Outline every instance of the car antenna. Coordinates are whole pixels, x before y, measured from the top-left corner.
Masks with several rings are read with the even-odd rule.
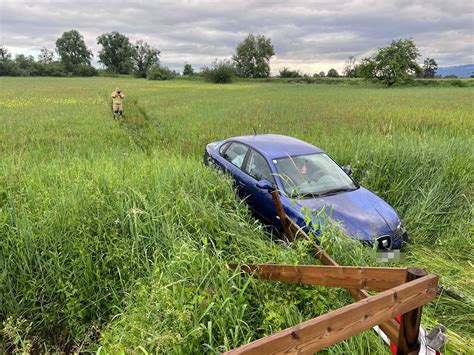
[[[253,131],[255,137],[257,134],[257,133],[254,127],[253,126]]]

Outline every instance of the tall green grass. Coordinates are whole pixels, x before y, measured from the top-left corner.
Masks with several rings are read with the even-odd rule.
[[[445,351],[458,353],[469,352],[473,344],[472,224],[473,150],[473,88],[449,87],[383,88],[243,82],[222,87],[193,81],[154,82],[124,78],[54,79],[22,78],[2,78],[0,105],[0,296],[0,350],[54,351],[97,350],[104,352],[129,351],[220,352],[352,302],[344,290],[278,284],[241,277],[225,268],[226,261],[257,262],[314,263],[304,242],[295,249],[274,241],[234,195],[230,180],[201,165],[204,144],[234,135],[271,132],[292,135],[321,147],[342,164],[352,164],[356,179],[392,204],[404,219],[412,241],[399,265],[417,266],[439,274],[441,283],[466,297],[458,301],[444,295],[423,310],[423,323],[429,327],[440,321],[448,327],[450,339]],[[373,332],[366,332],[328,349],[327,353],[377,353],[388,351]],[[339,239],[330,249],[340,264],[376,265],[369,252],[349,240]],[[110,92],[119,84],[126,95],[124,120],[113,121],[108,100]]]

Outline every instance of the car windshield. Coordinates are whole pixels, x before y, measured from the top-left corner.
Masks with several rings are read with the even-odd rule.
[[[334,161],[325,154],[321,153],[288,157],[274,160],[275,165],[277,169],[277,175],[281,179],[285,192],[292,197],[311,197],[322,196],[347,191],[356,190],[358,186]]]

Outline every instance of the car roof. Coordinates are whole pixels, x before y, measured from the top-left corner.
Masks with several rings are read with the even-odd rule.
[[[320,153],[324,151],[308,143],[295,138],[283,135],[273,134],[258,134],[256,135],[243,136],[231,138],[225,141],[237,141],[249,145],[262,153],[271,159],[275,159],[290,156],[309,154]]]

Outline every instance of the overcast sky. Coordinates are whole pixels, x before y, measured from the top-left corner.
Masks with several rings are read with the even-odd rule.
[[[310,73],[325,71],[332,67],[341,70],[348,56],[355,56],[360,59],[372,53],[376,48],[387,45],[392,39],[412,37],[421,51],[423,57],[433,57],[443,66],[474,63],[474,0],[444,0],[419,1],[415,0],[279,1],[194,1],[179,2],[145,1],[16,1],[0,0],[0,44],[4,45],[13,53],[37,54],[43,45],[53,50],[56,39],[66,30],[76,29],[84,36],[87,46],[93,50],[96,61],[99,48],[96,43],[97,36],[105,32],[119,31],[127,35],[133,41],[142,39],[161,50],[161,62],[175,69],[181,69],[186,62],[197,68],[207,65],[217,58],[231,57],[237,44],[250,33],[262,34],[271,38],[276,54],[271,63],[272,73],[276,72],[284,66]]]

